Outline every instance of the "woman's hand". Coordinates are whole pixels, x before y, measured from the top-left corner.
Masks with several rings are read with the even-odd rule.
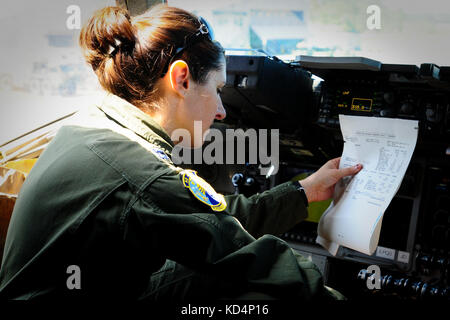
[[[303,180],[299,180],[304,189],[309,202],[321,201],[329,199],[333,196],[335,184],[343,177],[356,174],[362,169],[362,165],[358,164],[355,166],[339,169],[340,156],[328,161],[317,171]]]

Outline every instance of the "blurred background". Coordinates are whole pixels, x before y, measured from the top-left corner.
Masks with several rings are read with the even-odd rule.
[[[226,48],[241,49],[261,49],[270,55],[275,55],[284,60],[292,60],[299,55],[328,56],[364,56],[385,63],[415,64],[432,63],[439,65],[449,65],[450,33],[450,3],[445,0],[411,1],[405,0],[286,0],[271,1],[263,0],[229,0],[217,1],[195,0],[167,0],[168,4],[189,10],[207,19],[214,29],[216,39]],[[79,27],[87,21],[95,10],[110,5],[128,5],[127,0],[43,0],[35,1],[16,0],[3,2],[0,14],[0,38],[1,48],[0,71],[0,145],[29,128],[44,122],[49,118],[58,118],[91,101],[92,94],[96,94],[99,90],[96,78],[92,71],[85,63],[78,46]],[[367,21],[372,14],[366,11],[371,4],[380,8],[380,29],[368,30]],[[130,10],[134,15],[150,4],[164,1],[141,0],[133,2]]]

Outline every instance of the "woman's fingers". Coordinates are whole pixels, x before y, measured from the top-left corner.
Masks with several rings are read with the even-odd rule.
[[[328,168],[333,169],[338,169],[339,167],[339,165],[341,157],[337,157],[337,158],[332,159],[327,162],[325,166]]]
[[[362,168],[362,164],[357,164],[357,165],[340,169],[339,168],[339,172],[340,178],[351,175],[353,175],[359,172]]]

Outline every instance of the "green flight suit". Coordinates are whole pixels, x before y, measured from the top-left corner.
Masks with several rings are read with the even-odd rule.
[[[226,208],[222,211],[214,211],[211,206],[200,201],[182,181],[183,170],[173,165],[170,159],[173,143],[165,131],[146,114],[119,97],[108,94],[102,102],[78,113],[72,123],[61,128],[39,159],[23,184],[10,221],[0,273],[0,298],[15,299],[50,298],[76,298],[137,299],[152,291],[150,275],[162,267],[168,258],[215,281],[218,297],[235,297],[252,291],[277,298],[309,299],[334,297],[323,285],[320,273],[314,264],[293,252],[284,241],[270,234],[281,234],[306,217],[307,211],[295,186],[289,182],[248,198],[241,195],[225,195]],[[72,272],[67,268],[74,265],[80,269],[81,288],[73,288],[68,285]],[[204,298],[217,297],[205,291]]]

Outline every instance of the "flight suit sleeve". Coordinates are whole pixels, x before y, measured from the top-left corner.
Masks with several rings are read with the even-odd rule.
[[[314,264],[309,262],[299,263],[299,259],[285,241],[267,234],[256,239],[244,229],[236,217],[226,210],[216,212],[193,195],[191,190],[185,187],[181,181],[179,173],[168,172],[157,177],[133,202],[129,212],[123,222],[123,240],[134,250],[151,255],[153,260],[169,259],[193,269],[215,275],[219,278],[224,294],[251,291],[267,293],[278,298],[301,299],[313,298],[324,290],[320,272]],[[250,214],[251,210],[260,211],[262,219],[265,213],[269,214],[274,210],[280,209],[283,202],[293,200],[292,207],[301,205],[301,196],[295,197],[293,191],[297,191],[292,184],[287,183],[274,188],[272,192],[267,192],[248,199],[237,197],[231,198],[229,210],[246,210],[242,217],[245,222],[245,214]],[[274,200],[279,201],[277,205],[269,204]],[[290,210],[282,210],[284,214]]]
[[[227,207],[226,211],[237,218],[242,224],[245,229],[256,238],[264,234],[268,234],[279,235],[289,230],[295,225],[307,217],[308,212],[301,195],[292,182],[286,182],[268,190],[254,195],[247,198],[243,195],[229,195],[225,196]]]
[[[308,213],[300,193],[295,186],[293,182],[289,181],[281,184],[269,190],[247,197],[243,195],[225,195],[226,207],[224,212],[237,218],[244,228],[253,236],[257,238],[265,234],[279,235],[289,230],[295,225],[307,217]],[[179,174],[168,173],[163,175],[155,181],[154,185],[151,192],[153,201],[166,212],[173,213],[213,212],[213,210],[207,205],[198,200],[188,189],[184,187]]]
[[[180,214],[169,214],[162,211],[147,199],[140,198],[133,205],[127,219],[124,230],[124,240],[135,250],[139,250],[143,255],[150,254],[153,260],[170,259],[194,270],[215,276],[218,280],[219,291],[226,297],[236,295],[242,292],[259,292],[266,293],[276,298],[287,299],[298,299],[307,300],[316,297],[323,289],[323,284],[320,272],[314,264],[305,262],[301,264],[287,243],[280,239],[271,235],[265,235],[255,240],[249,233],[244,230],[235,217],[223,212],[194,213]]]

